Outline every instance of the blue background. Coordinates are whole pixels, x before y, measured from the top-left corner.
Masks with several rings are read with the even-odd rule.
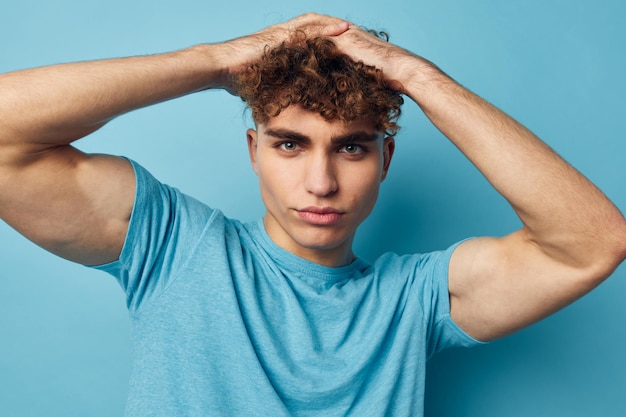
[[[626,3],[619,0],[441,1],[401,0],[286,1],[112,0],[108,2],[68,0],[44,1],[24,0],[0,5],[0,72],[60,62],[161,52],[242,35],[310,10],[336,15],[373,28],[389,30],[392,41],[431,59],[459,81],[523,122],[600,187],[624,211],[626,207],[625,75]],[[122,292],[111,277],[50,256],[0,222],[0,416],[115,416],[123,412],[130,363],[129,330]],[[543,322],[499,342],[470,350],[452,350],[438,355],[429,365],[426,415],[454,417],[525,416],[626,416],[626,302],[626,269],[624,265],[595,292]],[[395,158],[377,208],[358,234],[356,252],[370,259],[388,250],[404,253],[438,249],[469,236],[506,234],[521,225],[511,210],[479,174],[423,117],[414,103],[406,103]],[[160,178],[240,219],[251,220],[262,215],[262,206],[246,155],[244,131],[249,122],[240,101],[223,92],[206,92],[141,110],[118,119],[78,145],[88,151],[122,154],[138,160]]]

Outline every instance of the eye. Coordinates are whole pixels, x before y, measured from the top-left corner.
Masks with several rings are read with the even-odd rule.
[[[354,144],[346,144],[340,149],[340,153],[341,152],[349,154],[357,154],[362,153],[366,150],[360,145]]]
[[[298,149],[298,145],[294,142],[292,142],[286,141],[279,144],[278,145],[279,149],[286,151],[294,151]]]

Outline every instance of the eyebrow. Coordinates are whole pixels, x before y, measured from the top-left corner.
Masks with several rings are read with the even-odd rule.
[[[274,137],[280,139],[295,141],[302,143],[310,143],[311,139],[307,136],[291,130],[285,129],[268,129],[264,131],[266,135]]]
[[[361,143],[366,142],[373,142],[379,139],[380,135],[379,133],[370,133],[362,131],[356,131],[343,135],[330,138],[333,144],[345,144],[357,142]],[[287,129],[279,128],[281,129],[268,129],[264,131],[266,135],[281,139],[296,141],[301,143],[308,144],[312,142],[310,137],[301,133]]]

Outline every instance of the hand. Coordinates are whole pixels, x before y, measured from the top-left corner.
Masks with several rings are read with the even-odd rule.
[[[413,53],[376,36],[363,29],[351,24],[349,30],[333,36],[333,40],[342,51],[356,61],[361,61],[368,65],[372,65],[382,70],[388,84],[392,89],[411,96],[409,86],[413,80],[419,80],[429,71],[436,69],[435,65],[423,58]]]
[[[306,36],[337,36],[347,31],[350,26],[348,22],[334,17],[312,13],[308,13],[297,17],[286,22],[270,26],[256,33],[228,41],[220,45],[224,49],[218,58],[223,64],[222,76],[220,81],[223,88],[233,94],[232,79],[249,64],[260,58],[266,47],[272,48],[288,40],[297,32],[304,32]]]

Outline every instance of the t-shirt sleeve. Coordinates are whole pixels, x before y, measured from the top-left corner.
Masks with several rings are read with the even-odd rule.
[[[126,294],[126,303],[130,313],[135,313],[151,299],[157,297],[175,279],[189,257],[203,232],[216,213],[205,205],[173,188],[159,182],[144,168],[135,162],[131,161],[136,177],[136,191],[134,204],[124,245],[118,260],[108,264],[92,267],[106,272],[114,276]]]
[[[475,339],[468,334],[455,323],[450,314],[450,302],[448,280],[449,263],[453,252],[460,242],[443,251],[431,253],[424,258],[423,267],[426,276],[423,290],[423,305],[428,307],[426,314],[428,318],[427,356],[429,357],[442,350],[453,347],[470,347],[485,343]]]

